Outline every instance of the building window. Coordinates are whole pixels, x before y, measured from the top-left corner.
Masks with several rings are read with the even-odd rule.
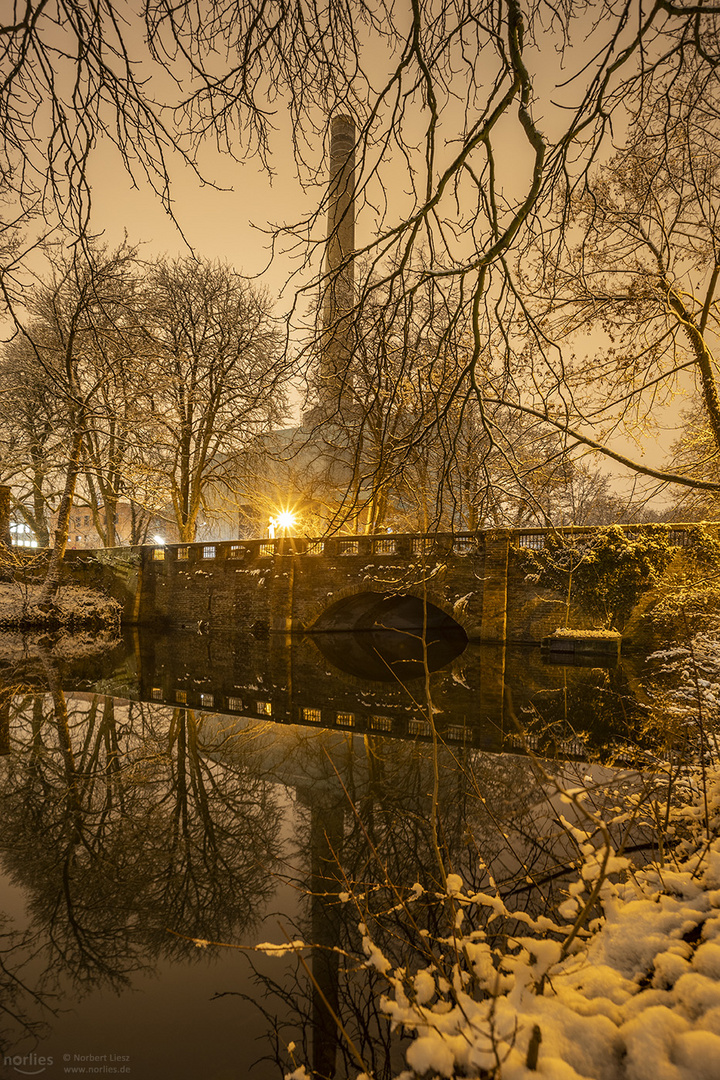
[[[153,687],[151,690],[151,696],[152,700],[162,700],[163,696],[162,688]]]
[[[211,559],[215,558],[216,554],[216,549],[215,545],[204,545],[202,551],[202,557],[205,559]]]
[[[383,555],[396,554],[396,543],[395,539],[379,539],[374,541],[374,554]]]
[[[10,522],[11,542],[13,546],[36,548],[38,543],[30,526],[25,523],[20,523]]]
[[[202,707],[213,707],[214,703],[214,695],[211,693],[200,693],[200,703]]]
[[[340,540],[338,543],[338,555],[357,555],[359,552],[359,541],[355,540]]]
[[[273,543],[262,543],[260,547],[259,553],[261,557],[272,557],[275,551],[275,547]]]
[[[186,546],[178,548],[176,556],[178,560],[189,560],[189,548]]]
[[[228,697],[227,705],[229,710],[236,711],[242,711],[243,707],[243,703],[241,698],[236,697]]]
[[[268,716],[272,715],[272,703],[268,701],[258,701],[256,710],[259,714]]]
[[[312,555],[322,555],[324,552],[324,541],[320,540],[316,540],[314,541],[309,541],[307,548],[307,554]]]
[[[163,561],[165,558],[165,552],[163,548],[155,548],[153,551],[153,560],[159,561]]]
[[[322,719],[322,711],[318,708],[302,708],[302,717],[304,722],[309,723],[320,723]]]
[[[244,545],[238,544],[231,544],[229,551],[229,557],[235,559],[244,557],[246,549]]]
[[[336,718],[336,722],[338,726],[345,727],[355,727],[355,718],[354,714],[345,712],[338,712]]]
[[[176,690],[175,695],[175,699],[178,704],[187,704],[187,690]]]

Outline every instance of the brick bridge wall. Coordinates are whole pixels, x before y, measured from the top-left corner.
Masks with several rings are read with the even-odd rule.
[[[536,642],[565,622],[565,598],[530,582],[521,549],[543,546],[545,530],[491,530],[473,534],[457,534],[338,537],[322,540],[276,539],[117,549],[96,552],[74,551],[65,555],[68,579],[105,588],[123,602],[126,624],[146,624],[159,621],[171,626],[206,626],[289,632],[306,631],[334,602],[363,592],[415,595],[455,618],[471,639],[492,642]],[[582,611],[571,608],[569,625],[580,629],[593,625]]]

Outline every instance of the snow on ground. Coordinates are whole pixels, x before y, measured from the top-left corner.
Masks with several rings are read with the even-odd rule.
[[[121,611],[119,603],[107,595],[88,588],[69,585],[62,587],[54,597],[51,611],[41,610],[36,606],[40,593],[41,586],[0,583],[0,627],[77,625],[90,622],[118,625]]]
[[[389,988],[380,1005],[392,1024],[415,1036],[405,1056],[408,1068],[397,1074],[397,1080],[465,1077],[528,1080],[720,1080],[720,768],[706,774],[705,787],[698,771],[693,799],[672,813],[670,831],[678,842],[671,859],[640,869],[580,836],[586,862],[555,920],[525,918],[529,934],[510,938],[506,952],[492,949],[484,931],[464,931],[464,910],[475,903],[492,909],[493,918],[507,914],[499,897],[467,893],[458,875],[447,876],[447,901],[455,915],[455,933],[435,943],[435,955],[446,959],[413,971],[392,968],[363,925],[366,965],[386,975]],[[574,922],[594,890],[601,901],[602,915],[578,933]],[[302,1068],[287,1075],[302,1080]]]

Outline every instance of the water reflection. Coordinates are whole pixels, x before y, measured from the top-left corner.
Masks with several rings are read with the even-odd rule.
[[[198,720],[189,710],[155,712],[110,698],[68,699],[53,677],[47,695],[19,695],[11,704],[11,743],[0,785],[3,820],[0,853],[3,871],[26,891],[31,921],[10,950],[24,968],[30,948],[35,975],[25,1012],[39,1005],[105,988],[121,991],[143,972],[154,971],[159,961],[186,959],[197,951],[186,935],[217,941],[231,940],[251,929],[273,888],[271,874],[278,857],[280,812],[276,790],[236,757],[231,764],[210,759],[198,733]],[[14,1042],[33,1026],[15,1022]],[[19,973],[13,979],[16,989],[27,984]]]
[[[648,711],[634,667],[627,661],[614,668],[547,665],[539,648],[481,644],[441,632],[431,635],[427,645],[430,673],[427,689],[420,680],[423,645],[415,634],[363,632],[358,634],[293,636],[276,634],[259,641],[249,635],[175,634],[171,637],[140,635],[135,647],[137,683],[133,696],[257,719],[389,735],[398,738],[433,739],[433,726],[444,742],[493,751],[534,749],[553,756],[601,756],[606,760],[619,753],[632,754],[649,745],[646,734]],[[384,657],[376,646],[382,640]]]
[[[540,769],[523,753],[487,754],[486,749],[521,749],[528,738],[566,738],[614,731],[625,739],[635,700],[627,671],[546,669],[536,653],[472,646],[455,651],[431,674],[431,695],[443,741],[436,749],[422,724],[429,724],[406,667],[401,681],[376,680],[318,653],[316,640],[191,634],[172,637],[138,634],[87,660],[88,642],[73,648],[68,639],[25,640],[6,663],[0,705],[6,753],[0,762],[0,862],[4,876],[25,896],[26,915],[5,923],[1,940],[2,1052],[52,1051],[60,1062],[68,1020],[51,1012],[61,1003],[81,1011],[90,994],[139,986],[146,975],[161,972],[172,1001],[182,994],[199,1010],[194,984],[177,973],[220,953],[192,942],[304,939],[317,947],[271,971],[258,958],[256,991],[238,970],[215,985],[216,991],[244,990],[267,1017],[267,1041],[250,1054],[271,1057],[253,1075],[271,1080],[292,1064],[285,1046],[291,1039],[318,1076],[356,1075],[357,1063],[337,1034],[337,1015],[378,1078],[398,1069],[398,1044],[377,1012],[376,980],[361,967],[358,922],[366,922],[396,964],[427,947],[425,932],[440,932],[444,912],[436,896],[441,880],[440,862],[461,874],[470,888],[485,890],[493,880],[507,904],[539,914],[561,887],[577,855],[574,843],[558,825],[553,778],[573,766],[547,759]],[[238,997],[233,1022],[205,1053],[203,1071],[210,1076],[212,1061],[238,1060],[237,1029],[248,1025],[247,1005]],[[122,1029],[123,1045],[134,1047],[133,1078],[201,1074],[158,1068],[138,1034]],[[88,1052],[104,1053],[117,1030],[112,1010],[95,1026]],[[416,882],[425,892],[409,926],[400,901]],[[613,771],[583,763],[578,768],[604,782]],[[484,928],[490,939],[514,930],[500,920]],[[401,664],[418,664],[418,655],[394,654]],[[181,1039],[153,1025],[155,1039]]]
[[[353,633],[330,633],[314,634],[311,640],[322,656],[340,670],[359,678],[383,682],[402,683],[424,677],[426,671],[435,672],[451,664],[467,648],[468,640],[463,631],[431,630],[423,637],[415,632],[392,630],[376,630]]]

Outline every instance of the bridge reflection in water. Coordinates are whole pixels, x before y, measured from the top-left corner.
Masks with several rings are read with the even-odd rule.
[[[504,896],[530,909],[545,904],[543,888],[559,888],[575,847],[563,831],[548,838],[551,815],[531,760],[519,753],[496,755],[485,750],[522,751],[528,740],[551,754],[569,756],[614,734],[629,738],[633,713],[641,714],[628,664],[611,669],[547,667],[537,649],[506,650],[436,633],[387,635],[377,630],[356,635],[272,636],[135,633],[90,667],[81,661],[66,663],[46,645],[28,656],[19,683],[45,688],[54,666],[53,692],[18,705],[6,698],[3,742],[10,755],[0,789],[5,825],[0,854],[28,895],[35,920],[31,941],[65,942],[78,926],[101,942],[96,955],[48,946],[53,979],[64,974],[89,988],[119,982],[138,965],[199,952],[182,934],[213,940],[258,942],[270,936],[256,921],[276,909],[269,883],[286,879],[307,902],[285,917],[301,937],[319,946],[307,959],[315,980],[305,984],[300,1030],[317,1075],[336,1075],[337,1029],[327,1006],[345,1016],[357,1004],[358,1025],[370,1007],[336,948],[358,953],[358,910],[340,899],[350,884],[378,909],[392,911],[397,900],[388,882],[438,888],[437,836],[447,861],[476,890],[486,889],[489,872]],[[283,808],[289,795],[292,805],[292,839],[283,851]],[[433,930],[438,906],[430,901],[419,916]],[[367,1044],[376,1053],[384,1030],[370,1024]],[[64,703],[60,686],[93,694]],[[444,745],[434,753],[431,718]],[[388,948],[398,939],[394,922],[388,932]],[[531,867],[537,893],[528,887],[527,867]],[[286,1000],[298,1001],[295,982]],[[437,762],[440,782],[432,795]]]
[[[605,757],[647,749],[647,710],[638,673],[642,658],[625,658],[614,667],[592,661],[586,666],[548,664],[538,647],[494,645],[468,642],[462,631],[436,627],[423,635],[408,631],[373,630],[300,636],[275,634],[262,639],[246,634],[172,632],[169,636],[139,627],[102,656],[102,660],[67,662],[57,658],[59,680],[66,690],[95,692],[226,716],[238,722],[261,721],[417,740],[441,738],[442,742],[490,751],[535,752],[561,758]],[[41,684],[46,680],[42,663],[28,659],[22,677]],[[7,701],[0,701],[0,753],[8,748]]]
[[[403,683],[425,677],[426,670],[432,673],[448,666],[463,653],[468,644],[466,635],[460,628],[456,630],[430,630],[424,635],[385,629],[378,629],[355,633],[328,633],[313,635],[312,641],[322,656],[342,672],[363,679],[382,682]]]
[[[105,675],[103,686],[109,688],[116,677],[121,695],[245,719],[367,733],[374,732],[402,739],[432,739],[436,734],[449,744],[470,746],[490,751],[539,751],[553,756],[582,757],[587,749],[602,755],[610,745],[643,745],[640,730],[646,717],[634,660],[630,658],[611,668],[603,661],[585,666],[547,664],[538,647],[493,645],[468,642],[463,633],[438,627],[427,632],[369,630],[356,633],[299,635],[273,634],[264,639],[245,634],[175,632],[166,636],[141,628],[134,632],[118,662],[116,676]]]

